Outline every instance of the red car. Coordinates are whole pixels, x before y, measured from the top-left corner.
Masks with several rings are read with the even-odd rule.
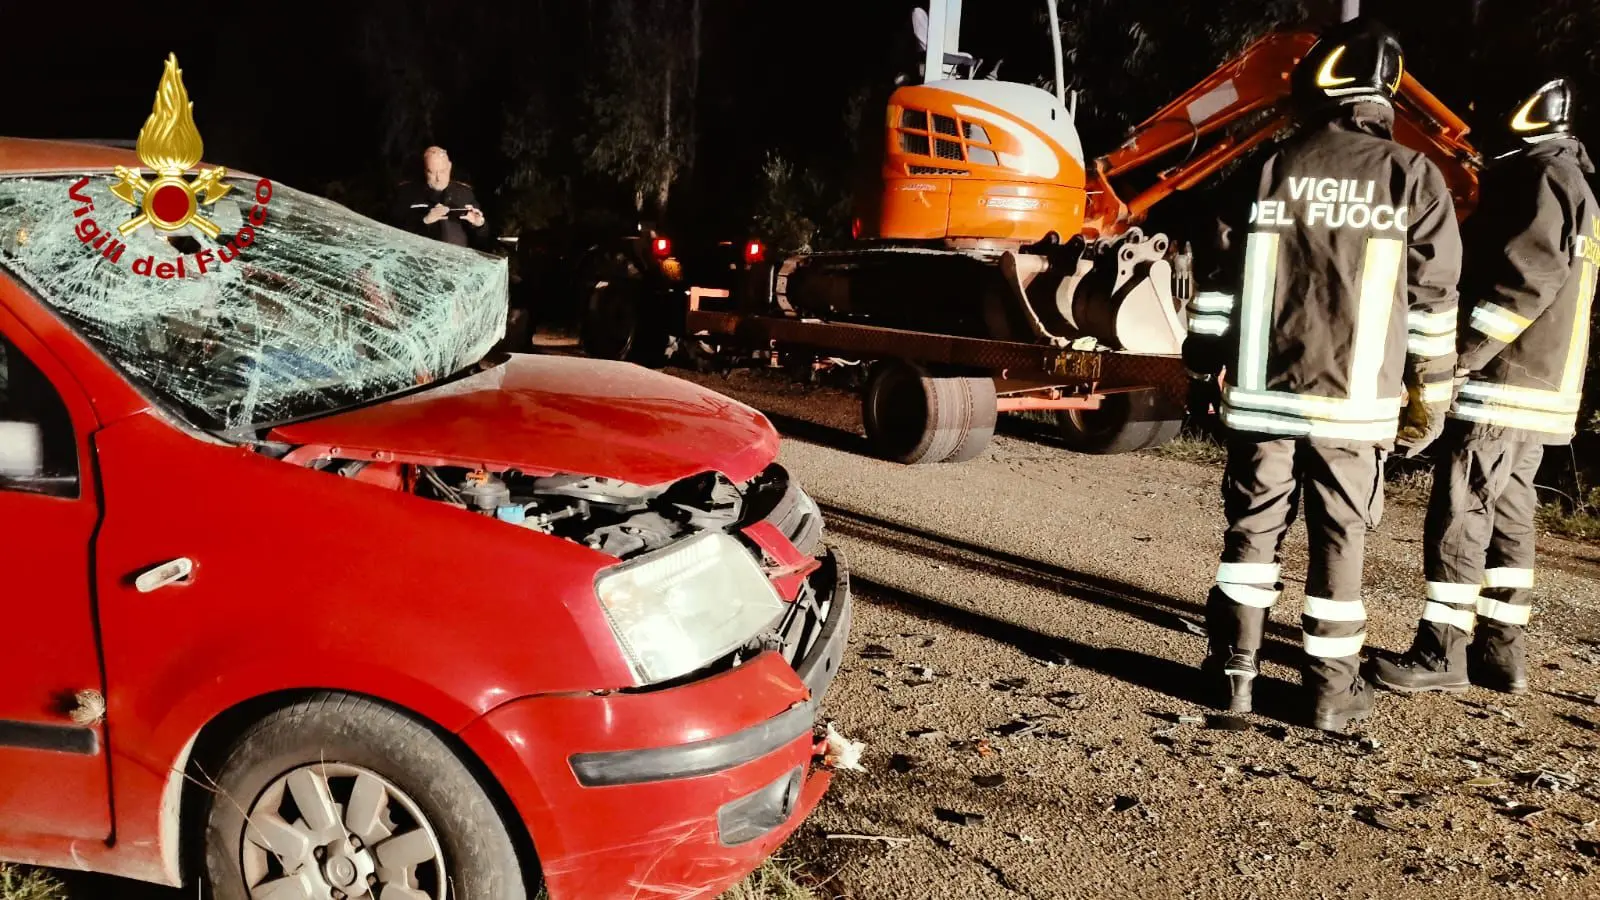
[[[775,461],[778,437],[758,411],[691,384],[626,364],[490,353],[504,328],[506,276],[503,260],[403,233],[282,185],[235,173],[205,188],[163,179],[140,189],[167,193],[140,208],[113,167],[138,167],[133,153],[88,145],[0,139],[0,610],[0,858],[179,885],[208,880],[216,898],[532,898],[543,885],[553,898],[713,897],[759,864],[814,806],[829,782],[813,720],[840,661],[852,612],[845,565],[822,544],[818,509]],[[148,216],[171,222],[189,201],[192,227],[164,232]]]

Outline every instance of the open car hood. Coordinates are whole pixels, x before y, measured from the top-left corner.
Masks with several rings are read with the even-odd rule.
[[[629,364],[568,357],[514,355],[502,365],[421,392],[350,411],[274,428],[269,438],[286,443],[326,445],[366,455],[384,451],[400,459],[494,469],[515,468],[534,475],[573,474],[606,477],[649,487],[714,469],[737,483],[759,474],[777,455],[778,437],[764,415],[743,404],[689,382]]]

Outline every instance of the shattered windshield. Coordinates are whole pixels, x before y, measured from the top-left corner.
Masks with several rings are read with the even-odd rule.
[[[0,264],[14,273],[138,384],[203,428],[235,433],[362,403],[446,377],[482,358],[505,331],[506,271],[503,260],[384,226],[323,199],[255,178],[227,178],[227,194],[197,208],[204,218],[171,233],[129,221],[145,217],[113,192],[116,176],[97,174],[0,179]],[[188,202],[168,189],[145,208],[170,218]]]

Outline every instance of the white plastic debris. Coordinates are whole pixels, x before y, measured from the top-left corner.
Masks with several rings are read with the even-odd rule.
[[[866,743],[851,740],[840,734],[831,722],[826,725],[825,739],[826,747],[824,758],[824,765],[835,770],[865,772],[865,768],[861,765],[860,760],[866,749]]]

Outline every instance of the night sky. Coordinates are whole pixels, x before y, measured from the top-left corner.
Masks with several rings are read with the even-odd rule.
[[[513,4],[331,1],[318,4],[315,19],[269,4],[195,4],[195,12],[167,17],[143,14],[127,3],[75,3],[31,40],[14,39],[22,27],[14,20],[0,66],[7,92],[3,133],[15,136],[133,141],[148,114],[167,51],[177,53],[209,160],[313,189],[386,163],[381,144],[384,84],[360,50],[370,17],[394,17],[400,29],[414,28],[420,53],[469,54],[457,84],[440,86],[444,111],[432,140],[450,148],[461,176],[489,177],[501,106],[516,99],[517,84],[540,66],[588,67],[561,28],[573,26],[515,11],[499,16],[485,11]],[[706,54],[703,60],[704,169],[749,175],[769,147],[800,163],[840,151],[840,109],[855,86],[891,72],[890,49],[907,41],[911,3],[898,0],[815,0],[799,3],[706,0]],[[1006,57],[1008,77],[1048,60],[1048,38],[1036,20],[1044,4],[1038,0],[982,0],[983,16],[968,12],[964,45],[985,58]],[[455,7],[471,7],[472,26],[453,32],[435,25]]]
[[[369,212],[397,178],[413,176],[426,143],[444,144],[456,161],[456,177],[473,182],[486,206],[514,163],[500,145],[506,114],[537,95],[548,115],[548,139],[569,151],[548,175],[588,181],[565,201],[572,207],[630,207],[629,194],[580,169],[573,147],[586,123],[579,96],[602,63],[607,38],[591,11],[614,0],[523,0],[497,3],[412,0],[325,0],[317,5],[244,3],[145,6],[92,0],[64,5],[47,19],[9,14],[0,72],[6,86],[3,135],[133,141],[149,113],[166,53],[177,52],[209,161],[332,195],[339,184],[364,183],[344,201]],[[697,169],[674,189],[673,210],[683,220],[744,215],[760,188],[760,167],[768,151],[779,152],[802,172],[825,169],[836,183],[851,148],[841,110],[866,85],[884,86],[915,50],[908,23],[916,0],[705,0]],[[1286,6],[1278,0],[1188,4],[1166,0],[1127,0],[1123,3],[1077,4],[1112,22],[1092,79],[1124,120],[1135,121],[1186,87],[1218,61],[1194,44],[1186,54],[1164,49],[1159,62],[1134,73],[1119,72],[1115,51],[1131,27],[1166,28],[1180,17],[1209,27],[1242,10]],[[1477,37],[1462,43],[1473,0],[1369,0],[1367,7],[1396,26],[1429,86],[1463,109],[1458,88],[1471,70]],[[1004,78],[1030,81],[1049,72],[1049,40],[1041,21],[1045,0],[967,0],[962,48],[989,61],[1005,58]],[[396,108],[420,85],[439,99],[432,127],[394,147]],[[1126,123],[1108,120],[1103,109],[1079,122],[1091,154],[1113,144]],[[386,34],[390,51],[374,50],[373,33]],[[1516,3],[1497,4],[1515,18]],[[1167,39],[1184,47],[1185,33]]]

